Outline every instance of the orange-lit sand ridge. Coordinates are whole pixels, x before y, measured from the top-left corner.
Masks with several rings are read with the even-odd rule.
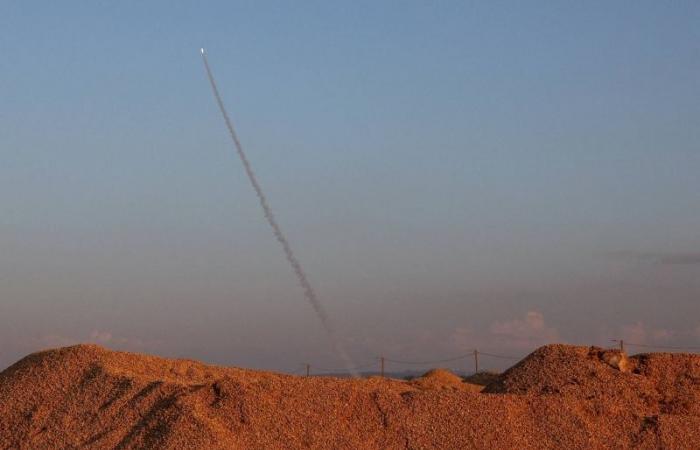
[[[207,366],[197,362],[110,351],[97,346],[83,345],[31,354],[0,374],[0,449],[96,448],[249,449],[304,448],[333,449],[450,449],[483,448],[497,449],[564,448],[700,448],[700,356],[681,354],[644,354],[622,359],[619,353],[594,348],[554,345],[542,347],[489,384],[485,389],[466,383],[447,371],[435,370],[412,382],[377,378],[357,380],[317,377],[298,377],[258,371]]]

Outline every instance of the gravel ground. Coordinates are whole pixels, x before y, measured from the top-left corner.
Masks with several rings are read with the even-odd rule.
[[[622,371],[610,364],[609,354],[597,348],[551,345],[540,348],[490,383],[484,391],[444,370],[435,370],[411,382],[374,377],[360,380],[319,377],[300,377],[242,369],[215,367],[188,360],[177,360],[113,351],[89,344],[31,354],[0,374],[0,449],[132,449],[136,448],[199,449],[468,449],[700,448],[700,356],[680,354],[648,354],[632,356]]]

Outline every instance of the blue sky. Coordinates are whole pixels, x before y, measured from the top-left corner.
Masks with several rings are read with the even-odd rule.
[[[549,340],[600,345],[617,336],[658,345],[700,345],[700,130],[700,6],[695,2],[542,2],[527,5],[516,2],[226,2],[6,2],[0,16],[0,318],[0,367],[39,347],[90,340],[119,348],[281,370],[309,360],[338,365],[266,225],[211,97],[198,51],[205,46],[227,106],[270,201],[355,359],[385,353],[410,359],[474,348],[520,354]]]

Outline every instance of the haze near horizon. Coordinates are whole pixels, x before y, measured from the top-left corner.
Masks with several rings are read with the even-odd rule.
[[[79,342],[95,342],[111,348],[198,359],[219,364],[289,371],[308,361],[320,367],[341,367],[266,225],[213,102],[199,58],[199,47],[206,47],[226,104],[271,204],[355,362],[362,364],[381,354],[407,360],[457,355],[474,348],[518,357],[549,341],[609,345],[612,338],[653,346],[700,347],[700,30],[700,6],[693,2],[633,2],[556,5],[361,2],[342,7],[319,2],[298,7],[283,3],[213,2],[207,7],[158,1],[145,4],[49,4],[40,9],[21,4],[6,5],[0,24],[4,62],[0,77],[0,370],[31,351]],[[507,363],[492,359],[484,367],[501,368]]]

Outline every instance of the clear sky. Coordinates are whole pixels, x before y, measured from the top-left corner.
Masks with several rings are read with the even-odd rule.
[[[0,24],[0,369],[33,350],[76,342],[96,342],[115,348],[198,359],[223,364],[291,371],[307,360],[318,367],[339,365],[268,228],[232,146],[209,89],[198,49],[205,47],[228,109],[270,202],[357,364],[382,354],[401,360],[447,357],[475,348],[519,356],[548,341],[606,345],[613,337],[650,345],[700,346],[700,3],[695,1],[545,2],[171,2],[15,2],[3,2]],[[484,360],[484,366],[502,367],[505,362]]]

